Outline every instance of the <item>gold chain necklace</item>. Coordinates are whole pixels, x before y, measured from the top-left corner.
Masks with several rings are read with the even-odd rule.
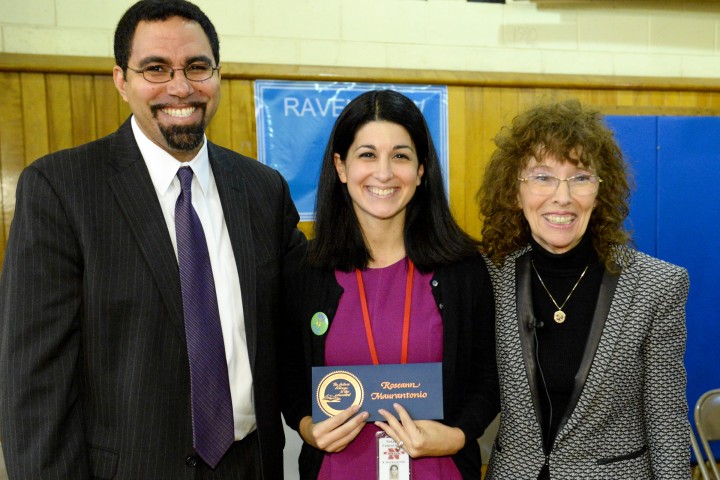
[[[531,259],[531,264],[541,284],[547,293],[553,303],[557,309],[553,316],[555,323],[562,324],[566,319],[566,314],[562,310],[570,298],[584,276],[588,269],[590,265],[587,265],[581,274],[579,278],[564,301],[560,307],[554,298],[549,291],[536,268],[533,261]]]

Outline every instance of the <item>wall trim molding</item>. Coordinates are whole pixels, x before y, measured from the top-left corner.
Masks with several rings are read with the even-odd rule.
[[[648,77],[584,75],[540,74],[432,70],[340,67],[243,63],[229,62],[221,64],[223,77],[230,79],[257,79],[347,81],[422,84],[437,84],[455,86],[465,86],[549,88],[612,90],[697,91],[720,92],[720,82],[715,78]],[[96,75],[110,74],[115,61],[109,57],[64,56],[0,53],[0,71],[59,73],[80,73]]]

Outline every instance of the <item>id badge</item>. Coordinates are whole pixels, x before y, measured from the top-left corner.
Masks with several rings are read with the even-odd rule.
[[[408,453],[398,446],[396,442],[384,432],[381,431],[376,434],[377,454],[377,480],[409,480],[411,477],[411,459]]]

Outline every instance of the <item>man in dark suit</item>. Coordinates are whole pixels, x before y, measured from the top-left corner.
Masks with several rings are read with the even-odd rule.
[[[114,82],[133,114],[115,133],[86,145],[45,156],[26,168],[18,182],[16,207],[0,283],[0,426],[10,479],[212,479],[282,479],[283,432],[279,414],[275,343],[281,279],[285,261],[302,247],[305,238],[297,229],[298,216],[283,178],[273,169],[207,141],[204,132],[220,101],[219,41],[212,23],[196,6],[183,0],[142,0],[130,8],[119,22],[115,35]]]

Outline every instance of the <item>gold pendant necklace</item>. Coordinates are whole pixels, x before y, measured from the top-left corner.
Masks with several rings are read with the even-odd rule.
[[[531,260],[531,265],[537,276],[541,284],[557,309],[554,314],[553,318],[556,323],[561,324],[566,320],[566,314],[562,310],[571,296],[589,268],[589,265],[587,265],[581,274],[579,278],[562,304],[563,305],[558,305],[554,298],[549,291],[537,270],[534,264],[534,261]]]

